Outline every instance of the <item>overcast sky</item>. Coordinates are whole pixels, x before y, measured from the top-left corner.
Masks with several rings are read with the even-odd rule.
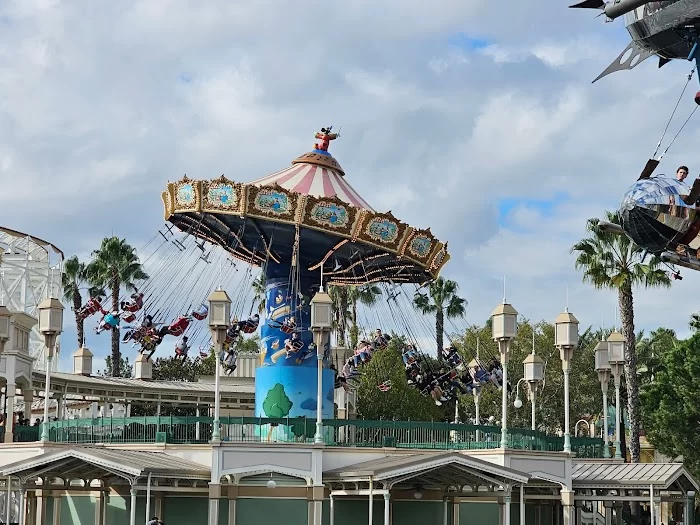
[[[481,324],[502,297],[502,278],[506,274],[508,299],[526,318],[553,320],[566,303],[584,325],[613,324],[616,296],[582,284],[568,249],[585,233],[585,220],[613,209],[651,155],[692,66],[685,62],[672,63],[659,70],[653,58],[631,71],[613,74],[597,83],[590,83],[624,48],[629,40],[621,20],[607,25],[594,11],[568,10],[566,1],[408,0],[325,2],[148,0],[111,2],[40,0],[0,1],[0,225],[48,239],[69,254],[86,258],[106,234],[124,237],[138,249],[163,226],[160,191],[183,174],[208,179],[224,174],[237,181],[249,181],[286,167],[292,159],[312,148],[314,131],[325,125],[342,126],[342,137],[330,147],[353,185],[376,210],[389,210],[412,226],[427,227],[448,244],[453,257],[443,274],[457,281],[468,303],[468,321]],[[689,315],[696,311],[700,275],[684,269],[684,278],[667,291],[637,291],[635,297],[637,328],[667,326],[686,336]],[[673,173],[678,164],[689,164],[693,176],[700,169],[697,120],[687,127],[665,158],[658,172]],[[698,80],[693,78],[667,140],[691,111]],[[61,368],[74,350],[74,325],[67,315]],[[106,354],[108,336],[88,341],[97,355]]]

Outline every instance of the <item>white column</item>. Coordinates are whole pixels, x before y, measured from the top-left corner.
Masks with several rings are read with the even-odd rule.
[[[617,460],[622,458],[621,452],[620,431],[621,408],[620,391],[621,379],[619,374],[614,377],[616,396],[616,406],[615,441],[615,452],[614,456]]]
[[[474,395],[475,411],[475,423],[477,426],[480,425],[480,388],[477,388],[472,391]],[[481,437],[480,435],[480,431],[477,427],[475,439],[478,443]]]
[[[650,485],[650,491],[649,495],[650,501],[650,525],[655,525],[656,521],[655,509],[654,502],[654,490],[653,485]]]
[[[368,520],[368,525],[373,525],[373,485],[372,481],[370,481],[369,488],[369,502],[368,509],[369,507]]]
[[[535,383],[530,383],[531,405],[531,428],[534,432],[536,429],[536,389],[537,387]]]
[[[444,498],[443,501],[443,525],[448,525],[449,509],[449,507],[448,498]],[[385,523],[385,525],[388,525],[388,523]]]
[[[565,490],[561,490],[560,495],[563,508],[563,521],[562,525],[575,525],[575,521],[576,515],[574,503],[574,491]]]
[[[508,443],[507,434],[507,424],[508,398],[507,385],[508,383],[507,370],[509,354],[509,349],[510,341],[499,341],[500,352],[503,375],[502,384],[502,401],[501,424],[501,441],[500,445],[503,449],[507,448]]]
[[[4,443],[13,443],[14,415],[14,404],[16,385],[8,382],[6,385],[5,403],[6,403],[5,413],[6,417],[4,427]]]
[[[608,410],[607,387],[607,382],[603,391],[603,404],[604,440],[604,448],[603,452],[604,454],[604,458],[610,458],[610,451],[608,437],[609,433],[608,418]]]
[[[49,411],[50,389],[52,353],[52,349],[47,349],[45,380],[44,410],[44,414],[41,437],[41,442],[49,442]]]
[[[145,523],[148,524],[151,516],[151,511],[150,513],[151,505],[151,485],[152,473],[149,473],[147,480],[146,500],[145,513]]]
[[[195,438],[198,442],[200,439],[200,423],[199,418],[201,417],[201,413],[199,404],[197,404],[196,409],[196,418],[197,418],[195,430]]]
[[[526,525],[526,521],[525,512],[526,512],[525,505],[525,485],[521,483],[520,490],[520,503],[519,507],[520,519],[520,525]]]
[[[389,525],[391,524],[390,515],[390,494],[388,490],[384,495],[384,525]]]
[[[564,441],[564,452],[571,453],[570,430],[570,399],[569,390],[570,368],[570,363],[567,359],[563,369],[564,379],[564,404],[565,418]]]
[[[218,483],[209,483],[209,502],[208,525],[218,525],[219,523],[220,502],[219,498],[221,498],[221,485]]]
[[[130,493],[131,496],[130,501],[130,525],[136,525],[136,508],[137,492],[136,488],[132,487]]]
[[[12,493],[11,488],[11,477],[8,476],[6,479],[7,488],[6,495],[6,518],[5,523],[8,524],[12,523],[11,516],[11,511],[12,507],[11,502],[11,497]]]
[[[316,430],[314,438],[314,442],[318,444],[324,443],[322,431],[322,406],[323,398],[322,375],[323,368],[324,344],[323,332],[315,332],[314,335],[316,340],[317,362],[317,405],[316,426]]]
[[[215,386],[215,402],[214,417],[212,433],[212,441],[216,442],[220,441],[220,386],[221,364],[221,360],[222,344],[217,341],[216,344],[216,363]]]
[[[334,525],[334,503],[335,499],[333,495],[331,493],[330,497],[329,512],[329,525]]]
[[[25,507],[26,503],[26,489],[22,488],[20,489],[19,510],[18,508],[19,513],[18,520],[19,525],[25,525],[25,519],[26,511]]]
[[[510,510],[511,504],[511,493],[509,490],[504,497],[503,525],[511,525],[511,514]],[[504,390],[506,390],[505,375],[504,373]]]
[[[60,525],[61,511],[61,504],[62,500],[60,496],[52,495],[53,505],[53,525]]]

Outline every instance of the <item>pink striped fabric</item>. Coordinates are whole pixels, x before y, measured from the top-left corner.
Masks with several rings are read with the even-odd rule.
[[[320,197],[329,197],[336,196],[341,200],[355,207],[374,211],[372,207],[349,185],[340,174],[333,170],[324,167],[311,164],[300,163],[291,166],[283,170],[251,182],[257,186],[270,186],[276,183],[288,191]]]

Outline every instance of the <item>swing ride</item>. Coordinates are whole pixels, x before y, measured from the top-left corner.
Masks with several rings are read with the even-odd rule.
[[[672,60],[681,59],[698,62],[698,45],[700,41],[700,0],[671,0],[659,1],[637,0],[615,0],[608,2],[601,0],[584,0],[569,7],[574,8],[602,9],[607,19],[612,20],[624,15],[626,27],[631,37],[631,41],[623,51],[593,82],[616,71],[630,70],[653,55],[659,56],[659,69]]]
[[[206,243],[222,247],[227,254],[249,265],[262,268],[265,286],[265,306],[261,321],[261,366],[256,373],[256,415],[264,417],[314,416],[316,409],[316,350],[312,341],[309,300],[318,289],[328,285],[347,286],[385,283],[423,285],[436,278],[449,257],[446,244],[436,239],[429,229],[414,228],[396,219],[390,212],[378,213],[347,183],[343,168],[328,151],[329,143],[340,136],[328,127],[315,134],[317,141],[312,151],[295,159],[290,167],[249,183],[234,182],[223,176],[214,180],[193,180],[186,177],[169,185],[162,195],[165,208],[165,219],[182,231],[200,240],[199,248],[204,253]],[[330,343],[324,343],[323,417],[332,417],[334,372],[329,366]]]

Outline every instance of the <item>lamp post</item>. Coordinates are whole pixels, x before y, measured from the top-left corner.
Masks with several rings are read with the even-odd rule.
[[[507,436],[507,421],[508,399],[507,386],[508,382],[507,373],[507,368],[511,342],[517,335],[517,312],[511,304],[506,303],[505,298],[503,303],[496,307],[492,314],[492,336],[499,346],[500,357],[503,373],[501,426],[501,441],[500,445],[503,449],[507,448],[508,443]]]
[[[601,386],[603,401],[603,418],[604,448],[603,450],[604,458],[610,458],[610,452],[608,440],[608,401],[607,397],[609,386],[609,382],[611,371],[611,366],[609,362],[608,342],[604,341],[600,341],[595,348],[595,367]]]
[[[559,348],[564,378],[564,400],[565,418],[564,441],[564,452],[571,453],[570,432],[569,380],[569,378],[574,349],[578,343],[579,334],[578,333],[579,322],[567,309],[555,319],[555,345]]]
[[[48,298],[41,301],[38,306],[39,316],[39,329],[44,338],[45,345],[47,349],[46,360],[44,399],[44,414],[41,437],[41,442],[49,442],[49,423],[48,419],[49,415],[50,381],[51,364],[57,338],[62,331],[63,317],[63,312],[64,308],[62,304],[58,299],[52,298]]]
[[[620,437],[621,406],[620,395],[621,377],[623,373],[625,361],[625,352],[626,340],[622,334],[615,330],[610,335],[607,340],[608,346],[608,359],[612,374],[614,378],[616,401],[616,417],[615,440],[614,444],[615,450],[615,459],[622,459]]]
[[[209,305],[209,326],[213,342],[215,346],[216,367],[215,380],[215,402],[214,417],[212,433],[212,442],[220,442],[220,394],[221,354],[223,351],[223,345],[230,322],[230,314],[231,300],[225,291],[219,287],[208,297]]]
[[[316,428],[314,439],[314,443],[320,444],[324,443],[322,432],[322,412],[323,390],[322,386],[323,364],[326,342],[326,336],[329,335],[332,328],[333,315],[332,314],[333,302],[329,295],[321,288],[315,295],[310,302],[311,310],[311,329],[314,335],[314,342],[316,346],[317,356],[317,405]]]
[[[4,350],[5,343],[9,340],[10,332],[10,322],[11,314],[8,308],[4,305],[0,305],[0,355]]]
[[[535,354],[535,350],[533,345],[532,353],[527,356],[523,362],[524,368],[524,379],[528,384],[528,389],[531,405],[531,427],[533,431],[536,430],[536,391],[538,383],[542,381],[544,377],[544,360]]]

